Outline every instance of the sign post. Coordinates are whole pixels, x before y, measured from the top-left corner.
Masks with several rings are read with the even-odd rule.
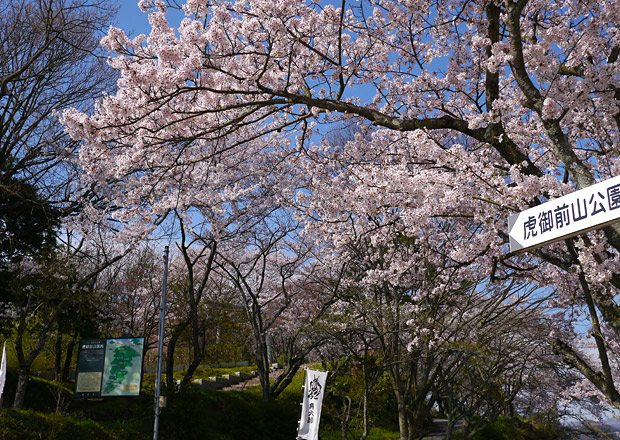
[[[510,252],[521,252],[533,249],[587,232],[594,229],[601,228],[615,222],[620,221],[620,176],[616,176],[565,196],[554,199],[535,207],[509,217]]]
[[[164,269],[160,307],[159,336],[158,343],[157,362],[154,406],[155,404],[154,430],[153,439],[158,440],[159,426],[159,419],[161,408],[165,406],[165,399],[161,399],[162,358],[164,333],[164,324],[166,304],[167,283],[168,269],[168,263],[169,247],[166,245],[164,252]]]

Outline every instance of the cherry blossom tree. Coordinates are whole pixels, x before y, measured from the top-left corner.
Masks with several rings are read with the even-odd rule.
[[[589,362],[570,341],[553,334],[555,350],[619,408],[620,399],[608,352],[620,333],[620,309],[617,304],[620,228],[615,225],[520,255],[507,252],[507,216],[618,174],[619,79],[617,75],[620,6],[614,1],[599,2],[524,0],[378,0],[342,2],[249,0],[237,2],[188,0],[182,8],[185,16],[175,30],[167,22],[165,1],[141,1],[152,26],[151,34],[130,39],[120,29],[112,28],[102,42],[112,53],[110,64],[120,72],[117,93],[103,97],[93,115],[70,109],[62,118],[73,138],[84,142],[77,162],[85,172],[84,181],[113,201],[117,209],[110,216],[146,230],[171,208],[228,204],[252,188],[277,189],[279,200],[299,203],[307,219],[306,229],[338,240],[339,228],[353,215],[381,216],[384,225],[397,218],[405,229],[404,237],[425,237],[431,265],[444,262],[475,279],[523,280],[554,292],[552,306],[564,310],[567,323],[579,313],[591,322],[598,363]],[[363,132],[337,150],[320,140],[336,124],[360,125]],[[345,164],[346,173],[321,170],[323,164]],[[377,228],[374,240],[384,240],[385,228]],[[403,274],[404,258],[390,277]],[[384,278],[389,273],[381,270],[366,275]]]
[[[262,388],[263,401],[268,401],[275,398],[288,386],[310,352],[322,343],[323,339],[315,328],[330,302],[333,291],[320,283],[313,261],[313,248],[308,246],[304,240],[296,236],[299,224],[282,211],[277,217],[269,219],[257,227],[252,234],[248,234],[246,241],[234,240],[219,248],[215,263],[221,273],[227,276],[234,285],[251,327],[255,347],[257,368]],[[269,359],[268,338],[279,342],[287,361],[282,372],[272,381],[269,376],[273,359]]]
[[[125,258],[106,268],[98,278],[96,288],[105,293],[106,308],[108,313],[100,330],[110,337],[135,336],[141,336],[145,338],[145,351],[155,347],[159,316],[159,303],[161,296],[161,281],[163,269],[163,265],[156,250],[150,244],[145,244],[132,250]]]
[[[17,388],[13,406],[20,409],[24,403],[25,393],[33,363],[43,350],[54,327],[60,330],[70,312],[82,309],[87,310],[76,315],[74,319],[88,319],[95,321],[105,315],[103,301],[96,288],[97,277],[108,267],[123,258],[126,253],[124,249],[102,249],[95,241],[69,240],[66,244],[50,253],[34,258],[22,258],[12,269],[7,291],[11,295],[4,297],[5,305],[9,307],[10,313],[6,317],[10,319],[19,369]]]
[[[175,281],[177,292],[175,304],[176,308],[175,325],[171,333],[171,337],[168,343],[166,371],[168,386],[172,388],[175,345],[184,330],[190,329],[189,344],[191,348],[191,360],[188,368],[184,375],[181,385],[184,386],[188,384],[204,357],[206,346],[206,338],[200,336],[205,334],[205,329],[200,316],[200,311],[202,304],[207,298],[209,290],[213,288],[214,284],[211,277],[218,242],[205,243],[201,242],[201,246],[194,246],[196,241],[200,241],[200,237],[188,238],[181,219],[181,240],[178,245],[179,256],[173,263],[172,277]]]
[[[430,409],[437,403],[453,421],[466,415],[470,423],[474,416],[482,418],[477,424],[472,423],[468,435],[473,435],[487,423],[492,423],[522,389],[522,376],[538,369],[546,337],[543,315],[539,308],[544,299],[535,299],[533,290],[524,283],[490,283],[472,278],[470,268],[452,264],[444,253],[442,261],[436,254],[442,249],[428,248],[424,237],[407,237],[402,223],[392,218],[384,224],[381,218],[368,216],[354,219],[349,210],[348,220],[339,224],[339,230],[329,248],[334,251],[333,260],[346,262],[345,276],[340,282],[339,300],[331,310],[332,322],[341,323],[334,331],[354,356],[367,359],[369,349],[374,353],[372,357],[389,377],[397,407],[401,439],[415,438],[424,433],[430,420]],[[371,387],[373,379],[369,376],[367,387]],[[489,389],[482,388],[481,383],[489,383]],[[502,383],[501,399],[498,383]],[[349,236],[343,235],[348,226]]]
[[[480,297],[474,295],[469,300],[470,304],[461,308],[464,312],[454,324],[454,343],[445,347],[452,353],[446,358],[455,361],[445,373],[440,375],[436,384],[435,394],[440,399],[441,407],[449,420],[447,438],[451,438],[454,421],[464,420],[463,438],[472,438],[489,424],[494,423],[500,415],[527,414],[520,408],[516,407],[515,400],[526,390],[530,390],[543,376],[549,374],[550,365],[560,365],[560,358],[553,354],[548,337],[551,322],[539,307],[540,301],[532,298],[533,292],[523,291],[523,286],[511,286],[493,295]],[[545,377],[544,381],[551,390],[554,381],[559,382],[555,377]],[[551,402],[559,400],[557,394]]]

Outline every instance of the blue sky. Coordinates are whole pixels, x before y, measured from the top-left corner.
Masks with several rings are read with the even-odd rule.
[[[135,36],[141,33],[148,35],[150,31],[150,26],[148,22],[148,15],[144,13],[138,8],[137,4],[139,0],[119,0],[118,3],[120,7],[116,20],[116,26],[122,29],[130,36]]]

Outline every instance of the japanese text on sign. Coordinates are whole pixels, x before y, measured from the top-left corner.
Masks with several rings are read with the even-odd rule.
[[[534,248],[544,244],[560,240],[620,220],[620,175],[568,195],[553,200],[510,217],[509,222],[510,248],[512,252]]]

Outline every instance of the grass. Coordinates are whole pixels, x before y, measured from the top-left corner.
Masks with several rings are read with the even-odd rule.
[[[12,410],[9,398],[0,414],[0,439],[7,440],[138,440],[152,438],[154,417],[153,410],[154,374],[143,378],[143,395],[136,398],[113,398],[90,401],[72,400],[72,383],[60,384],[33,377],[29,384],[26,402],[29,408],[25,410]],[[167,407],[161,411],[160,440],[196,439],[205,440],[288,440],[295,439],[300,406],[303,372],[299,372],[291,383],[274,402],[262,403],[261,387],[257,386],[241,391],[230,392],[201,390],[193,387],[169,397]],[[500,418],[495,424],[484,429],[474,440],[556,440],[560,438],[557,429],[548,420],[528,421],[512,418]],[[338,406],[328,393],[323,407],[320,440],[340,440],[342,436],[340,432]],[[391,440],[399,437],[391,422],[384,426],[372,426],[368,440]],[[14,391],[16,375],[9,372],[5,393],[10,397]],[[359,437],[360,432],[354,432],[348,438]],[[209,375],[215,374],[213,370],[203,372]]]
[[[559,440],[561,437],[561,433],[557,426],[550,421],[540,421],[542,422],[529,421],[516,417],[499,417],[494,424],[486,427],[474,437],[474,440]],[[452,437],[456,440],[463,438],[459,431]]]
[[[369,434],[366,438],[366,440],[391,440],[399,438],[399,433],[393,431],[378,427],[372,427]],[[332,427],[328,427],[321,430],[320,436],[321,440],[342,440],[342,434],[340,430],[336,430]],[[353,432],[353,435],[349,434],[349,438],[359,438],[361,435],[361,431],[357,432]]]
[[[40,412],[31,409],[27,410],[17,410],[11,408],[3,410],[0,414],[0,437],[4,440],[49,439],[67,440],[88,439],[106,440],[120,438],[115,436],[113,432],[109,432],[97,422],[90,420],[83,420],[61,414]]]
[[[145,375],[143,382],[143,395],[136,398],[112,398],[95,401],[72,401],[72,384],[58,384],[33,377],[29,384],[26,398],[27,410],[13,410],[9,398],[0,414],[0,438],[8,440],[53,439],[82,440],[136,440],[152,438],[153,432],[153,389],[154,375]],[[169,397],[167,407],[162,410],[160,421],[160,439],[202,439],[211,440],[264,439],[281,440],[295,438],[298,418],[302,375],[301,373],[276,401],[263,404],[260,387],[253,387],[244,392],[229,392],[189,389]],[[10,396],[14,393],[15,375],[10,373],[7,384],[6,393]],[[219,368],[217,374],[227,374],[226,370]],[[203,372],[210,376],[214,371]]]
[[[137,440],[153,438],[153,418],[154,374],[144,374],[141,397],[133,398],[113,398],[85,401],[72,399],[73,383],[62,384],[34,377],[29,382],[26,400],[27,410],[15,410],[11,408],[17,376],[14,372],[9,372],[5,394],[9,396],[0,415],[0,439],[13,440],[47,439],[88,440]],[[192,439],[219,440],[289,440],[295,438],[300,411],[301,392],[304,374],[301,370],[289,385],[274,402],[262,403],[262,391],[260,386],[230,392],[202,390],[193,387],[168,397],[168,406],[162,410],[160,421],[160,440]],[[341,440],[339,401],[327,391],[321,419],[320,440]],[[205,378],[242,371],[251,371],[252,367],[236,368],[198,369],[195,378]],[[399,433],[382,426],[372,426],[368,440],[387,440],[397,438]]]

